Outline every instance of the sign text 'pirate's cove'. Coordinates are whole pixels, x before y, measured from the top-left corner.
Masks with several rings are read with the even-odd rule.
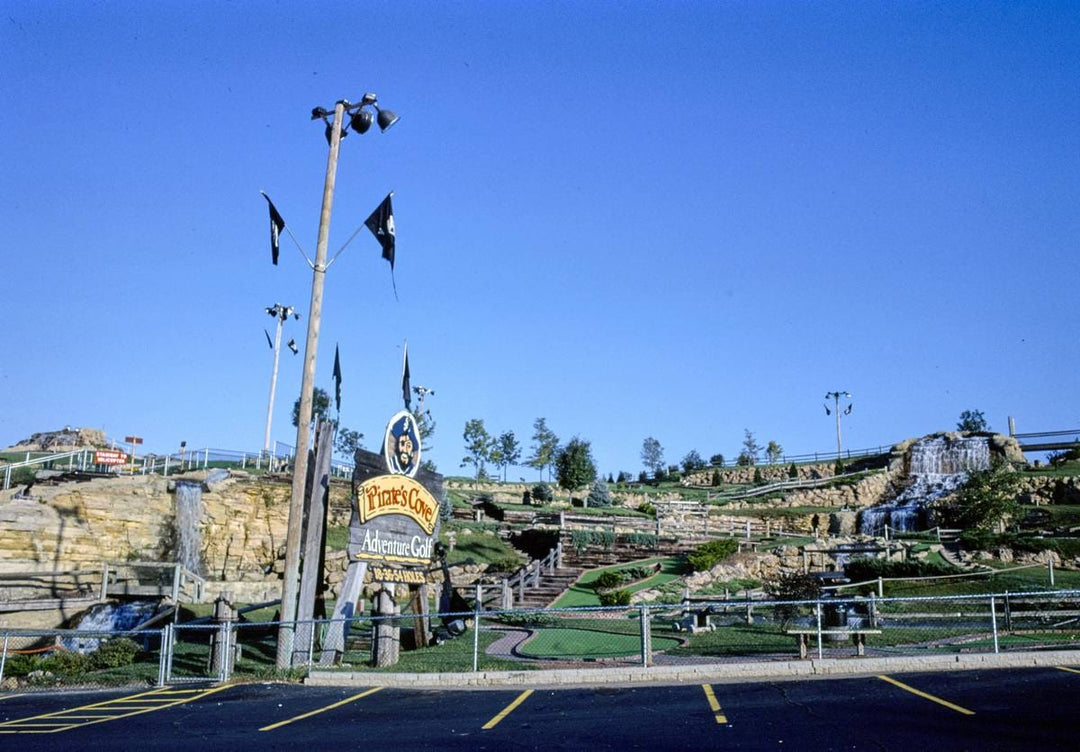
[[[420,483],[404,475],[385,475],[369,479],[360,486],[358,494],[360,523],[363,524],[376,517],[388,514],[401,514],[410,517],[430,536],[434,533],[439,511],[439,503]]]

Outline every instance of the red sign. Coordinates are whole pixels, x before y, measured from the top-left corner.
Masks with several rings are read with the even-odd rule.
[[[142,444],[144,440],[140,437],[134,436],[126,436],[124,440],[125,443],[134,444]]]
[[[95,464],[104,465],[123,465],[127,460],[127,455],[123,452],[115,450],[99,450],[95,452]]]

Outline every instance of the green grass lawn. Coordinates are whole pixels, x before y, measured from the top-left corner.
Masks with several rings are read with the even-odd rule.
[[[659,586],[677,579],[686,573],[684,560],[678,557],[656,557],[592,570],[585,573],[553,604],[553,608],[563,608],[579,606],[600,606],[600,601],[596,591],[591,585],[604,571],[616,571],[641,566],[651,566],[657,563],[661,564],[660,572],[645,580],[624,588],[632,592]]]
[[[1037,567],[1029,569],[1003,572],[992,576],[949,580],[930,580],[923,582],[884,582],[884,593],[885,597],[952,595],[971,595],[1009,591],[1015,592],[1051,590],[1047,568]],[[1080,572],[1056,569],[1055,574],[1055,584],[1053,589],[1080,589]]]
[[[1057,466],[1043,466],[1037,469],[1027,470],[1023,471],[1025,476],[1048,477],[1059,477],[1080,476],[1080,460],[1070,460]]]

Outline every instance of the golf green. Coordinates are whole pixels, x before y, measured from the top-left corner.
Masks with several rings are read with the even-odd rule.
[[[640,650],[640,636],[636,634],[625,634],[587,629],[557,628],[555,629],[540,629],[518,648],[518,652],[525,657],[536,658],[562,658],[583,659],[628,656],[637,654]],[[675,648],[680,644],[678,639],[667,637],[652,637],[652,647],[654,651]]]

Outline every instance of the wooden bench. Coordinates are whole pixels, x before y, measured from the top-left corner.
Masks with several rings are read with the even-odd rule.
[[[850,637],[856,649],[856,656],[865,656],[866,635],[881,634],[881,629],[843,628],[826,628],[819,631],[815,629],[797,629],[787,630],[787,634],[795,636],[798,644],[800,659],[806,659],[808,655],[808,650],[811,637],[815,637],[819,634],[823,636],[835,636],[843,638]]]

